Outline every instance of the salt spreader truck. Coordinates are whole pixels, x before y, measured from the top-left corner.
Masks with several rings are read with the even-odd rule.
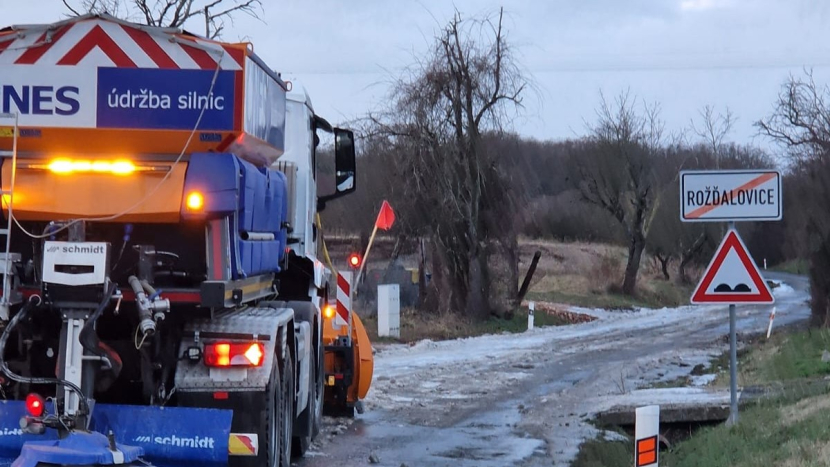
[[[3,287],[0,316],[0,456],[16,467],[47,465],[215,465],[288,466],[292,455],[302,455],[320,429],[323,410],[351,414],[368,391],[372,370],[371,347],[359,319],[349,310],[331,308],[329,283],[339,282],[332,269],[316,258],[321,235],[318,212],[329,201],[354,191],[356,183],[354,133],[334,127],[314,113],[309,97],[266,66],[249,44],[218,43],[180,30],[147,27],[103,15],[87,15],[52,24],[0,28],[0,145],[5,248],[0,259]],[[317,196],[319,131],[333,134],[337,184],[326,196]]]

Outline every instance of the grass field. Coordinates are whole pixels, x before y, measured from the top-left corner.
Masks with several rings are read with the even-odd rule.
[[[701,429],[689,439],[660,454],[660,465],[666,467],[702,467],[737,466],[746,467],[764,465],[788,467],[803,466],[830,466],[830,381],[825,379],[830,372],[830,362],[822,362],[822,353],[830,348],[830,330],[808,330],[788,334],[780,333],[770,340],[757,339],[739,361],[739,385],[769,384],[783,389],[777,397],[757,403],[741,411],[740,422],[736,427],[719,426]],[[584,443],[574,467],[631,467],[633,458],[633,442],[614,442],[598,439]],[[717,384],[728,384],[728,375],[718,379]]]
[[[807,275],[809,272],[809,262],[804,259],[795,259],[782,263],[771,268],[771,269],[775,271],[788,273],[792,274],[803,275]]]
[[[673,280],[665,280],[657,264],[644,255],[638,279],[638,289],[634,297],[623,295],[620,291],[627,254],[626,248],[616,246],[584,243],[565,243],[548,241],[526,240],[521,243],[522,263],[519,268],[524,273],[535,250],[542,252],[536,278],[528,294],[528,299],[592,308],[619,309],[629,309],[635,307],[648,307],[652,308],[671,307],[687,304],[692,290],[692,285],[680,284]]]

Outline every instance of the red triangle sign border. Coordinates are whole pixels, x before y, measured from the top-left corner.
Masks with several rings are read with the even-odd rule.
[[[710,304],[714,303],[729,304],[773,304],[775,299],[751,257],[738,233],[735,229],[729,229],[717,250],[691,297],[691,304]],[[711,294],[707,292],[730,250],[735,250],[758,292],[750,294],[742,293],[725,293]]]

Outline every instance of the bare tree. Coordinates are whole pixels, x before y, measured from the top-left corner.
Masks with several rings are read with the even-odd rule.
[[[756,125],[762,134],[787,147],[791,156],[798,160],[821,158],[830,152],[830,106],[827,101],[830,97],[830,88],[816,84],[811,71],[807,71],[802,79],[791,76],[783,86],[772,114],[766,118],[758,121]]]
[[[694,133],[702,139],[716,157],[716,163],[719,169],[720,156],[722,152],[726,136],[730,133],[736,120],[730,109],[727,107],[724,114],[720,114],[715,115],[715,109],[710,105],[705,105],[699,112],[701,119],[700,124],[695,124],[694,120],[690,121],[691,128]]]
[[[830,88],[816,84],[811,71],[806,71],[804,77],[791,77],[783,84],[772,114],[756,123],[760,133],[769,137],[786,148],[791,160],[791,172],[799,182],[790,189],[797,193],[799,214],[799,227],[806,231],[806,249],[810,251],[811,307],[814,325],[830,327],[830,217],[826,208],[830,203]]]
[[[493,310],[490,296],[492,279],[488,259],[494,243],[506,248],[517,248],[511,201],[511,188],[500,168],[500,159],[484,140],[487,132],[500,132],[502,119],[510,108],[517,108],[527,84],[514,61],[502,26],[503,10],[497,16],[465,21],[458,11],[438,36],[430,52],[407,77],[400,80],[393,87],[390,110],[370,117],[373,135],[391,140],[407,201],[427,221],[423,231],[431,236],[434,247],[434,276],[443,308],[463,311],[472,316],[483,317]]]
[[[659,117],[659,106],[644,104],[642,114],[636,110],[636,100],[625,91],[611,104],[601,94],[601,107],[597,110],[598,122],[592,126],[590,139],[597,145],[596,153],[578,162],[581,175],[579,185],[583,199],[606,210],[624,227],[628,245],[628,257],[622,287],[623,294],[634,295],[642,255],[646,245],[646,238],[659,200],[660,182],[658,175],[660,161],[658,157],[663,143],[663,124]]]
[[[261,0],[82,0],[79,5],[73,6],[72,0],[62,0],[67,9],[74,15],[80,15],[86,13],[100,14],[105,13],[153,26],[162,27],[181,28],[190,20],[201,17],[204,21],[205,29],[205,36],[214,39],[219,38],[224,30],[226,20],[231,20],[236,13],[244,13],[256,18],[258,9],[262,7]]]

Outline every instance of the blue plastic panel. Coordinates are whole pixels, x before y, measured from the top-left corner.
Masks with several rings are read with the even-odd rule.
[[[219,465],[227,463],[228,451],[228,442],[233,412],[229,410],[191,408],[165,408],[140,406],[97,404],[94,409],[91,429],[106,434],[111,428],[118,443],[144,448],[146,460],[154,463],[184,465]],[[14,458],[20,453],[24,442],[53,440],[57,439],[55,430],[49,430],[43,435],[23,435],[19,427],[19,420],[25,413],[25,403],[21,401],[3,401],[0,405],[0,458]]]
[[[198,191],[204,195],[205,207],[201,213],[191,213],[182,207],[182,218],[187,219],[208,217],[212,218],[229,216],[233,219],[230,236],[234,240],[231,249],[232,278],[237,279],[270,272],[278,273],[285,254],[287,233],[283,227],[288,212],[287,187],[286,177],[279,171],[257,167],[231,154],[210,153],[192,155],[185,179],[185,196],[192,191]],[[245,241],[240,238],[242,232],[273,233],[276,238],[272,241]]]

